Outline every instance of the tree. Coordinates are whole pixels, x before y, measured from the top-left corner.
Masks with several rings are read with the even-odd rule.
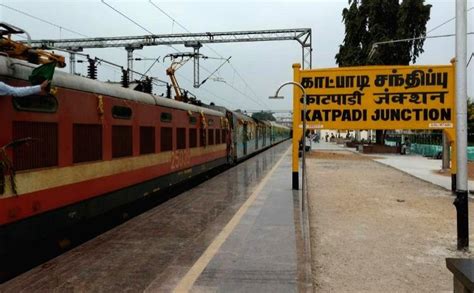
[[[431,5],[424,4],[425,0],[401,0],[376,0],[349,0],[349,7],[344,9],[342,13],[345,30],[345,37],[335,57],[337,63],[340,67],[370,65],[407,65],[411,62],[415,63],[417,58],[423,51],[424,39],[420,39],[403,42],[379,45],[373,51],[373,43],[401,39],[409,39],[426,35],[426,24],[430,18]],[[383,144],[383,131],[376,131],[376,139],[378,144]]]
[[[276,119],[271,112],[260,111],[252,114],[252,118],[259,120],[274,121],[276,121]]]
[[[472,144],[473,142],[474,144],[474,100],[470,98],[468,98],[467,105],[467,109],[468,137],[468,143]]]

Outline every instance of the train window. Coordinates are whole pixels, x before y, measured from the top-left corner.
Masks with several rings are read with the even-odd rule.
[[[206,130],[204,129],[200,129],[200,147],[206,146]]]
[[[221,133],[219,129],[216,129],[215,134],[215,142],[216,144],[220,144],[221,142],[221,135],[220,135]]]
[[[197,147],[197,129],[193,128],[192,128],[190,129],[189,130],[189,147],[192,148]]]
[[[122,106],[113,106],[112,109],[112,116],[117,119],[131,119],[132,115],[132,109],[128,107]]]
[[[213,145],[214,143],[214,129],[208,129],[208,145]]]
[[[12,131],[13,141],[24,139],[26,143],[18,143],[13,149],[13,164],[16,171],[23,170],[48,167],[56,166],[58,163],[58,127],[57,123],[36,122],[22,121],[14,121]]]
[[[227,137],[227,133],[226,129],[222,129],[222,143],[226,143]]]
[[[112,157],[115,158],[123,157],[132,155],[133,142],[132,139],[132,126],[120,126],[116,125],[112,127]]]
[[[208,119],[208,125],[210,126],[214,125],[214,120],[212,119]]]
[[[189,118],[189,122],[191,125],[195,125],[197,122],[197,118],[194,116],[190,116]]]
[[[162,114],[161,112],[160,118],[161,122],[171,122],[172,120],[172,114],[167,112],[163,112]]]
[[[160,138],[161,148],[160,148],[162,152],[165,151],[171,151],[172,149],[172,143],[173,139],[172,128],[170,127],[162,127],[161,129],[161,133]]]
[[[38,112],[49,113],[53,113],[57,112],[58,106],[58,102],[56,98],[52,95],[45,95],[47,96],[39,95],[29,95],[31,96],[19,97],[13,97],[12,101],[14,107],[17,111]]]
[[[186,147],[186,128],[177,128],[177,149],[185,149]]]
[[[78,163],[85,162],[102,160],[102,125],[94,124],[73,124],[73,163]]]
[[[140,127],[140,154],[150,154],[155,152],[155,128],[153,127],[149,127],[144,126]]]

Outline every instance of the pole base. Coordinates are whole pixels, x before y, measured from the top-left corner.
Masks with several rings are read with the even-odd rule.
[[[298,190],[299,188],[299,172],[292,172],[292,189],[294,190]]]
[[[457,246],[458,250],[464,250],[469,248],[469,229],[468,206],[468,192],[464,191],[456,190],[456,198],[453,203],[455,205],[457,213]]]
[[[456,174],[454,173],[455,174],[451,174],[451,190],[454,195],[456,191]]]

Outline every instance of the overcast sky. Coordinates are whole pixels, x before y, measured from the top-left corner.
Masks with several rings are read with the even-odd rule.
[[[347,6],[347,1],[209,1],[152,1],[191,32],[206,32],[295,28],[311,28],[313,44],[313,68],[336,67],[334,57],[344,37],[344,27],[341,14],[343,8]],[[292,63],[301,63],[301,46],[295,41],[274,42],[214,44],[203,46],[201,53],[210,57],[219,57],[210,47],[225,57],[231,56],[232,66],[225,64],[217,74],[226,82],[208,81],[199,90],[192,87],[192,61],[180,69],[177,77],[182,87],[188,89],[205,102],[213,102],[235,109],[291,109],[290,86],[281,92],[288,97],[284,100],[269,100],[268,96],[273,94],[280,84],[292,79]],[[2,4],[68,29],[93,37],[143,35],[148,33],[113,10],[99,0],[26,1],[18,0],[0,0]],[[106,0],[108,4],[123,12],[150,31],[157,34],[182,33],[186,32],[146,0],[128,1]],[[77,38],[81,36],[0,5],[0,20],[21,27],[31,34],[32,39]],[[424,48],[425,52],[419,58],[416,64],[448,64],[455,53],[455,37],[450,38],[426,39]],[[455,1],[440,1],[433,0],[425,2],[433,5],[427,31],[455,16]],[[97,49],[84,51],[89,54],[126,66],[126,52],[122,49]],[[136,57],[156,58],[177,51],[167,46],[145,48],[136,52]],[[117,70],[107,66],[99,66],[99,78],[105,80],[118,80],[121,76]],[[202,61],[201,80],[210,75],[206,70],[213,71],[224,61],[207,59]],[[154,65],[151,75],[168,81],[165,70],[169,66],[168,62]],[[474,57],[468,68],[468,95],[474,98]],[[433,35],[451,34],[455,32],[455,22],[452,21],[428,34]],[[135,70],[143,72],[151,65],[152,61],[136,61]],[[468,12],[468,32],[474,31],[474,9]],[[468,37],[468,59],[474,50],[474,34]],[[77,64],[79,73],[86,74],[86,64]],[[176,49],[183,52],[190,50],[183,46],[175,45]],[[466,2],[468,8],[474,7],[474,0]],[[156,87],[156,93],[162,93],[165,89]]]

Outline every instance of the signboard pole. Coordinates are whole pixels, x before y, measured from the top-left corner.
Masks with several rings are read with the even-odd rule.
[[[468,206],[468,199],[467,156],[467,90],[466,67],[466,59],[467,39],[466,35],[467,29],[466,12],[467,0],[456,0],[456,65],[455,69],[456,83],[456,136],[457,148],[456,157],[457,163],[456,186],[456,198],[454,202],[457,212],[457,246],[458,250],[469,248]]]
[[[449,141],[450,145],[451,152],[450,155],[450,159],[451,167],[450,165],[451,175],[451,191],[452,191],[454,195],[456,191],[456,184],[457,162],[457,152],[456,133],[456,129],[446,129],[443,132],[445,133]],[[455,122],[455,128],[457,124]]]
[[[298,97],[301,90],[296,86],[294,86],[293,91],[293,126],[292,149],[292,190],[299,190],[299,144],[300,130],[299,125],[301,120],[297,118],[300,114],[300,103]],[[300,72],[301,64],[293,64],[293,70],[294,76],[293,80],[296,82],[300,82]]]
[[[466,41],[466,3],[461,0],[457,0],[457,15],[463,25],[457,24],[457,43],[457,65],[428,65],[406,66],[399,65],[379,66],[366,66],[300,70],[301,66],[297,64],[293,65],[294,75],[294,84],[302,87],[304,96],[300,98],[298,89],[294,86],[293,97],[294,112],[293,117],[293,188],[298,190],[298,149],[300,137],[304,137],[300,127],[301,122],[307,123],[309,129],[361,130],[366,129],[415,129],[444,130],[452,145],[452,154],[451,171],[452,177],[456,177],[456,191],[457,197],[454,203],[457,209],[458,249],[468,248],[467,159]],[[457,99],[455,104],[454,93],[456,84]]]
[[[442,133],[442,169],[445,170],[449,169],[450,168],[449,164],[450,158],[449,159],[450,154],[449,149],[449,141],[445,132],[444,130]]]

